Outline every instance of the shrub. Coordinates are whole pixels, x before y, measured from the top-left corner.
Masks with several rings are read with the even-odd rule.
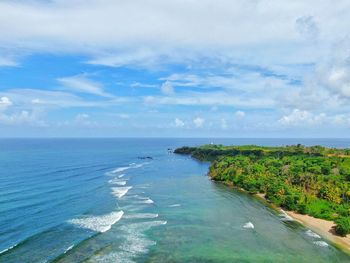
[[[350,233],[350,218],[346,217],[342,217],[337,220],[336,223],[337,224],[335,228],[336,233],[341,236],[345,236]]]

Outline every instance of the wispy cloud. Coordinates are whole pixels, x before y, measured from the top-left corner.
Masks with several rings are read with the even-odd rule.
[[[198,55],[218,58],[218,54],[245,60],[250,61],[258,59],[280,61],[282,57],[285,62],[295,60],[303,61],[313,59],[317,50],[309,54],[309,43],[305,43],[305,35],[317,36],[319,40],[328,43],[343,36],[350,26],[347,11],[350,5],[348,1],[338,1],[336,6],[331,0],[321,1],[314,0],[297,3],[286,3],[282,1],[252,0],[242,1],[223,0],[215,6],[210,0],[185,2],[181,1],[173,1],[165,3],[160,0],[153,0],[149,2],[142,2],[134,0],[124,2],[109,0],[102,1],[92,0],[86,2],[62,0],[45,2],[40,0],[28,1],[4,1],[0,2],[2,13],[0,20],[0,46],[22,48],[36,52],[49,51],[86,54],[91,55],[90,63],[111,66],[154,64],[181,59],[189,61],[198,59]],[[294,50],[290,54],[276,55],[286,50]],[[262,56],[248,56],[252,51]],[[251,19],[246,19],[249,13]],[[313,10],[311,14],[306,10]]]
[[[115,96],[111,94],[104,91],[104,89],[103,84],[100,83],[89,79],[83,75],[75,75],[77,76],[65,77],[57,79],[58,82],[65,87],[70,90],[74,92],[86,93],[104,97],[112,98]]]

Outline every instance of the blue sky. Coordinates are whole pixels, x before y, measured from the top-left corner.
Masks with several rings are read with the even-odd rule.
[[[335,4],[331,1],[269,1],[265,0],[173,1],[150,0],[144,1],[81,0],[27,1],[4,1],[0,2],[0,137],[7,137],[183,137],[348,137],[350,125],[350,44],[349,40],[350,16],[350,1],[340,0]]]

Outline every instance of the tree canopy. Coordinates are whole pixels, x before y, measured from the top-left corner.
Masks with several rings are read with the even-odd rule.
[[[251,193],[263,193],[273,203],[286,209],[328,220],[333,220],[337,223],[336,232],[343,236],[350,233],[350,149],[338,149],[319,146],[306,147],[300,144],[291,146],[277,147],[265,147],[252,145],[240,146],[206,145],[199,147],[184,147],[176,149],[174,153],[183,154],[189,154],[193,157],[202,161],[208,161],[212,162],[209,172],[212,179],[230,184],[246,190]]]

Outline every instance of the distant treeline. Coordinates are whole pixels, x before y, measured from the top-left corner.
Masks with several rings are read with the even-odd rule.
[[[350,149],[338,149],[319,146],[306,147],[300,144],[291,146],[277,147],[265,147],[252,145],[240,146],[206,145],[199,147],[184,147],[176,149],[174,153],[183,154],[188,154],[199,160],[213,162],[208,173],[214,180],[221,181],[244,189],[252,193],[263,193],[273,203],[284,208],[319,218],[335,221],[337,225],[335,230],[340,235],[344,236],[350,232]]]

